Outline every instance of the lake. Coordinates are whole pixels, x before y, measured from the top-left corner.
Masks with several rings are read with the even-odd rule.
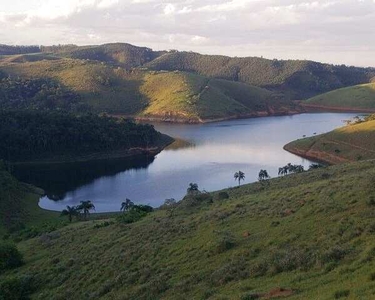
[[[237,185],[232,175],[240,169],[246,176],[245,183],[256,181],[260,169],[266,169],[272,178],[277,176],[278,168],[288,163],[301,164],[308,167],[311,162],[282,150],[285,144],[296,139],[326,132],[343,125],[343,121],[356,115],[352,113],[314,113],[296,115],[245,119],[195,125],[162,123],[154,124],[156,129],[173,137],[187,141],[188,143],[179,142],[164,150],[155,157],[138,157],[120,160],[70,164],[28,167],[15,170],[16,176],[20,179],[45,189],[47,196],[42,197],[39,204],[42,208],[61,211],[68,205],[76,205],[83,200],[90,200],[95,204],[97,212],[119,211],[122,202],[126,197],[139,204],[148,204],[156,207],[162,204],[166,198],[174,198],[178,200],[183,197],[190,182],[197,183],[200,190],[213,191]]]

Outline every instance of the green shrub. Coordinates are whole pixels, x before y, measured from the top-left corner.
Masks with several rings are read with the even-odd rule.
[[[21,277],[11,277],[3,279],[0,283],[0,300],[26,300],[30,299],[29,296],[35,289],[35,282],[33,277],[26,275]]]
[[[371,196],[369,200],[367,201],[367,205],[370,206],[375,206],[375,200],[374,196]]]
[[[249,293],[251,294],[246,294],[242,296],[241,295],[241,300],[252,300],[259,299],[260,297],[260,295],[256,293]]]
[[[322,262],[325,263],[337,262],[341,260],[350,252],[349,249],[347,249],[337,245],[327,250],[322,254],[321,259]]]
[[[235,247],[236,246],[236,242],[234,236],[229,232],[224,232],[220,234],[219,238],[215,247],[215,252],[218,253],[222,253],[231,249]]]
[[[217,195],[218,200],[224,200],[229,198],[229,194],[227,192],[221,191],[223,192],[219,192],[218,197]]]
[[[334,295],[335,300],[336,299],[345,298],[349,296],[350,294],[350,290],[338,290],[340,291],[336,291]]]
[[[149,213],[153,211],[153,207],[146,205],[134,205],[130,210],[121,215],[117,217],[117,222],[128,224],[133,223],[138,221],[144,217]]]
[[[138,221],[147,215],[147,213],[143,211],[133,210],[131,210],[117,217],[117,221],[121,223],[128,224],[133,223]]]
[[[226,284],[227,283],[234,280],[238,281],[247,278],[249,275],[247,268],[246,262],[241,258],[237,259],[235,259],[228,263],[224,265],[212,273],[210,280],[212,284],[217,286]]]
[[[18,250],[15,245],[8,243],[4,242],[0,243],[0,271],[3,270],[16,268],[22,265],[23,263],[23,258],[21,254]]]

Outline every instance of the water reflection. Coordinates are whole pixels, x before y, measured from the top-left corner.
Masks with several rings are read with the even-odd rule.
[[[139,156],[130,158],[108,160],[104,160],[89,162],[70,163],[60,164],[41,164],[18,166],[13,166],[13,172],[16,177],[23,182],[27,182],[42,188],[45,192],[48,199],[56,201],[65,199],[68,191],[74,190],[84,185],[87,185],[102,177],[109,177],[121,172],[132,169],[145,169],[154,161],[154,157],[150,156]]]
[[[307,167],[311,162],[291,154],[283,150],[283,145],[304,135],[308,136],[325,132],[343,125],[342,120],[351,118],[355,114],[320,113],[290,116],[272,117],[229,121],[199,125],[169,124],[155,124],[156,128],[162,132],[188,142],[175,144],[158,154],[155,160],[141,161],[136,161],[131,165],[116,163],[105,166],[100,163],[96,168],[89,166],[65,166],[64,177],[55,171],[50,173],[38,172],[28,177],[31,182],[38,186],[44,187],[54,197],[63,201],[52,201],[47,197],[40,199],[40,206],[47,209],[60,210],[67,205],[75,205],[84,199],[93,201],[98,211],[118,211],[123,200],[128,198],[137,203],[149,204],[157,207],[167,198],[182,199],[190,182],[197,182],[200,188],[209,191],[220,189],[236,185],[232,175],[239,170],[245,172],[246,178],[245,183],[256,181],[259,169],[266,169],[272,177],[277,176],[278,168],[288,163],[297,164],[302,164]]]

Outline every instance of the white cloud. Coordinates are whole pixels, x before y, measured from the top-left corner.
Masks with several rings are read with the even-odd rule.
[[[126,42],[161,49],[173,48],[200,52],[244,56],[256,55],[273,58],[306,58],[331,62],[366,65],[374,65],[375,41],[371,38],[375,29],[375,0],[227,0],[63,0],[29,0],[26,7],[21,0],[14,0],[10,5],[8,0],[0,0],[5,2],[0,5],[0,36],[3,43],[45,44],[60,43],[95,44],[115,41]]]
[[[172,14],[176,11],[176,7],[173,4],[169,3],[165,6],[164,10],[164,14],[168,15]]]

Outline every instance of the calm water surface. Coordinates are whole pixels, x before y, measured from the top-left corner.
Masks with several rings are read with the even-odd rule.
[[[67,205],[75,205],[84,200],[90,200],[95,204],[97,212],[118,211],[124,198],[129,198],[136,203],[148,204],[158,207],[167,198],[182,199],[190,182],[198,183],[200,189],[211,191],[229,187],[236,185],[233,175],[238,169],[246,173],[245,183],[254,182],[260,169],[266,169],[272,177],[277,176],[278,167],[288,163],[301,164],[307,167],[311,162],[284,151],[283,146],[290,141],[300,138],[304,135],[309,136],[326,132],[343,125],[343,120],[351,118],[355,114],[329,113],[317,113],[288,116],[257,118],[198,125],[168,124],[154,124],[156,129],[173,137],[188,141],[191,145],[182,145],[165,150],[155,157],[140,157],[129,160],[122,160],[81,164],[70,164],[23,170],[17,170],[19,179],[28,181],[45,189],[48,195],[40,199],[40,206],[45,209],[62,210]]]

